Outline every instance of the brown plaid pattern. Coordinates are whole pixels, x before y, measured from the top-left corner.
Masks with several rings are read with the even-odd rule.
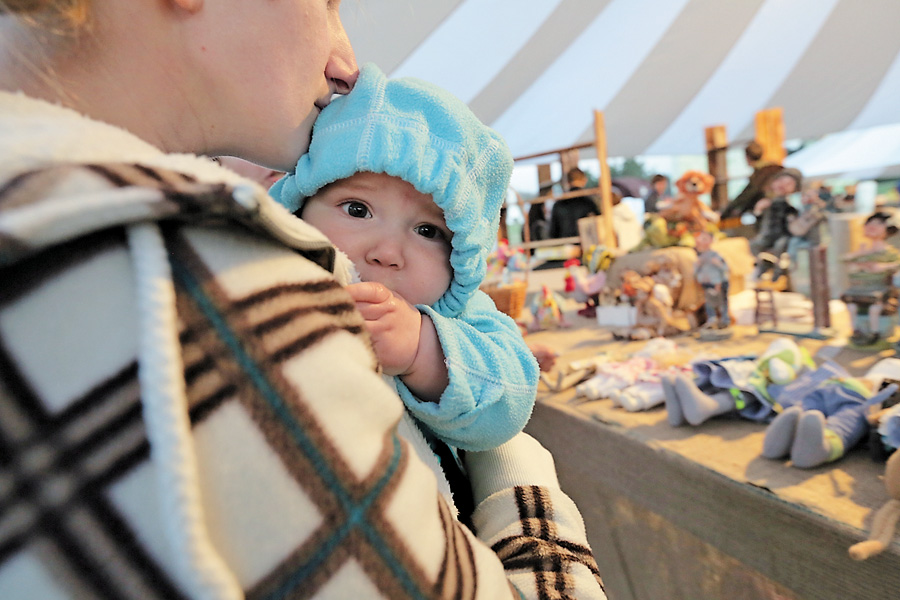
[[[392,526],[387,512],[410,472],[409,447],[387,428],[372,468],[361,478],[355,471],[296,384],[286,377],[285,366],[327,340],[348,334],[368,345],[362,321],[347,293],[328,277],[300,277],[286,281],[264,277],[244,294],[229,293],[191,235],[210,221],[240,223],[238,239],[260,240],[245,231],[263,229],[251,208],[234,200],[234,190],[223,184],[203,184],[188,175],[137,165],[59,166],[22,174],[0,186],[0,579],[5,568],[27,563],[44,577],[30,593],[41,596],[43,584],[79,598],[126,599],[182,598],[181,585],[116,490],[147,468],[149,456],[134,354],[113,355],[114,362],[92,363],[87,387],[76,373],[61,373],[65,386],[53,385],[56,367],[21,351],[23,336],[12,315],[40,300],[42,290],[94,268],[90,288],[71,298],[53,297],[48,322],[67,327],[69,302],[89,312],[112,285],[122,283],[128,248],[123,226],[147,219],[159,222],[172,266],[190,416],[195,431],[215,425],[217,416],[234,407],[262,438],[281,471],[323,518],[282,557],[271,563],[246,592],[249,598],[306,598],[314,595],[354,563],[377,593],[390,598],[475,598],[480,588],[472,537],[454,520],[444,502],[434,495],[446,544],[436,579],[429,577],[401,533]],[[541,488],[519,488],[516,499],[524,534],[499,541],[494,548],[509,569],[533,571],[539,598],[562,598],[572,568],[579,565],[597,573],[588,548],[559,539],[552,524],[552,504]],[[105,350],[76,344],[60,366],[84,356],[106,356]],[[313,249],[306,256],[325,268],[332,266],[333,251]],[[104,327],[103,315],[76,325],[87,331]],[[112,328],[93,340],[103,343],[127,334]],[[10,227],[9,223],[31,223],[32,236]],[[73,336],[61,330],[58,344],[71,343]],[[73,234],[73,221],[93,225]],[[134,318],[126,312],[117,322],[128,325]],[[370,352],[372,373],[379,368]],[[47,220],[61,210],[65,218]]]
[[[145,205],[129,214],[171,220],[163,229],[174,273],[191,419],[195,426],[229,402],[240,402],[290,473],[325,517],[318,529],[247,594],[254,598],[309,597],[350,559],[357,560],[382,594],[390,598],[471,597],[475,580],[470,543],[440,504],[446,531],[455,537],[438,587],[424,576],[402,541],[379,514],[406,471],[409,450],[388,430],[377,466],[367,480],[359,481],[343,464],[340,451],[322,431],[295,388],[281,377],[280,365],[339,331],[363,336],[362,321],[348,295],[331,279],[269,286],[242,298],[230,298],[181,233],[182,222],[218,214],[254,227],[251,214],[235,202],[227,186],[202,184],[182,174],[134,165],[91,165],[84,167],[68,166],[23,174],[0,187],[0,211],[28,211],[35,202],[63,198],[69,183],[93,193],[138,188],[148,192]],[[148,460],[148,447],[142,417],[135,359],[97,382],[89,392],[69,401],[63,411],[54,414],[24,372],[0,333],[0,483],[0,567],[25,552],[38,558],[56,585],[85,598],[182,598],[179,587],[144,547],[125,516],[110,501],[108,489]],[[0,238],[1,313],[49,281],[82,264],[124,247],[123,229],[115,225],[67,242],[50,239],[44,248],[5,232]],[[105,212],[111,223],[122,216]],[[469,591],[457,589],[460,578]]]
[[[575,600],[566,591],[574,588],[572,581],[572,571],[579,566],[588,569],[602,586],[600,574],[591,550],[588,546],[573,543],[559,537],[553,518],[553,506],[547,490],[537,486],[517,486],[515,490],[515,500],[519,515],[522,531],[521,535],[506,537],[494,543],[492,547],[508,570],[523,570],[535,573],[539,598],[550,600]]]

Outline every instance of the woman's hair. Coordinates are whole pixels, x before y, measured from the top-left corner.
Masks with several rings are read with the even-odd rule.
[[[10,14],[18,16],[25,22],[32,25],[50,26],[57,31],[71,31],[85,24],[88,19],[90,0],[0,0],[0,14]]]

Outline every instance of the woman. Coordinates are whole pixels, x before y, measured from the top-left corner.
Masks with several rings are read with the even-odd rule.
[[[269,201],[262,188],[198,155],[235,155],[277,170],[288,170],[307,147],[312,123],[334,93],[346,93],[357,77],[355,60],[333,0],[0,0],[0,194],[0,444],[3,460],[0,518],[0,590],[36,597],[236,598],[250,596],[512,597],[510,582],[526,597],[538,597],[552,586],[578,597],[603,597],[579,514],[559,488],[549,453],[525,435],[494,451],[466,456],[475,489],[478,538],[452,518],[431,474],[396,433],[402,403],[382,382],[360,316],[331,271],[338,260],[328,240]],[[533,528],[535,514],[544,516],[545,526]]]

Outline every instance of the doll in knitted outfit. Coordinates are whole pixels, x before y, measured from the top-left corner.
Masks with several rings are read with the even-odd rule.
[[[440,440],[454,449],[485,450],[500,445],[522,430],[531,413],[539,374],[538,365],[514,321],[496,309],[489,297],[478,289],[487,271],[486,258],[496,239],[501,207],[511,174],[512,159],[504,140],[480,122],[462,102],[436,86],[411,78],[388,80],[375,65],[365,65],[352,93],[333,100],[316,121],[308,154],[301,158],[294,171],[272,187],[271,195],[324,233],[354,263],[360,282],[347,287],[366,321],[378,359],[434,451],[441,452]],[[445,472],[449,462],[441,455]]]
[[[881,386],[885,378],[896,379],[900,376],[900,359],[888,358],[877,362],[863,377],[853,378],[841,366],[828,361],[816,370],[808,372],[784,388],[778,396],[779,404],[784,408],[767,427],[763,445],[762,456],[775,459],[790,457],[793,467],[811,468],[839,459],[866,437],[870,427],[867,417],[870,406],[877,406],[897,390],[896,384]]]
[[[879,323],[881,315],[889,304],[897,305],[897,290],[892,284],[892,276],[900,267],[900,251],[886,242],[887,238],[898,232],[897,227],[891,223],[891,217],[889,213],[878,211],[867,218],[863,230],[868,241],[857,250],[847,255],[843,259],[848,265],[850,287],[842,293],[841,298],[846,304],[853,321],[853,333],[851,340],[854,344],[865,346],[875,344],[881,337]],[[856,320],[863,316],[862,324],[858,326]]]
[[[807,368],[814,365],[807,352],[787,338],[780,338],[771,344],[759,358],[739,357],[716,360],[698,361],[693,364],[694,377],[684,375],[666,376],[662,378],[668,422],[673,426],[688,424],[696,426],[717,415],[737,412],[744,418],[757,421],[769,421],[781,408],[775,399],[781,387],[793,381]]]

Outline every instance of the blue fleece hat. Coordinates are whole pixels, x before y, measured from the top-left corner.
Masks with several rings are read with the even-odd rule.
[[[498,133],[481,123],[462,101],[435,85],[413,78],[388,80],[377,66],[368,64],[363,66],[354,89],[347,95],[336,98],[322,111],[315,123],[309,150],[298,162],[294,172],[279,180],[269,191],[272,196],[291,211],[297,211],[305,200],[326,185],[362,171],[392,175],[411,183],[419,192],[431,195],[443,212],[447,226],[453,232],[450,260],[453,276],[449,289],[431,308],[446,317],[458,317],[486,274],[486,256],[496,241],[500,212],[512,171],[512,157],[507,145]]]

